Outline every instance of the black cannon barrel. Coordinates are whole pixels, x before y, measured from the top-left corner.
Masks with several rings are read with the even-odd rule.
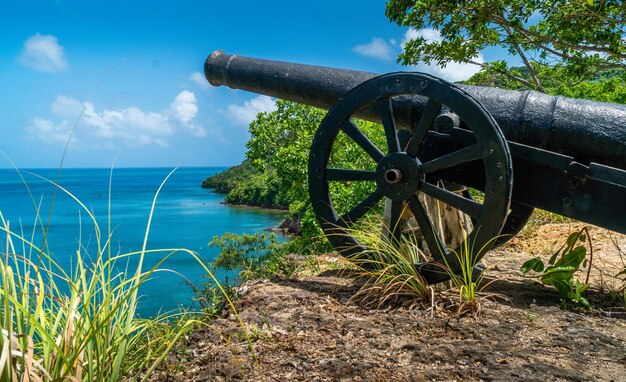
[[[626,170],[626,105],[550,96],[533,91],[515,91],[467,85],[457,85],[470,94],[488,110],[497,121],[507,140],[571,156],[581,163],[594,162]],[[204,69],[207,80],[214,86],[222,85],[327,109],[331,108],[345,93],[360,83],[377,75],[373,73],[259,59],[227,54],[218,50],[210,54],[205,63]],[[425,104],[425,99],[406,96],[394,101],[394,109],[399,125],[406,125],[413,110],[419,112]],[[372,105],[372,109],[365,109],[357,116],[377,122],[377,114]]]

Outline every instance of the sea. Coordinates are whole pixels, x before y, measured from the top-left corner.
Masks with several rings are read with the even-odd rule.
[[[12,231],[29,238],[34,234],[34,244],[42,246],[44,227],[48,227],[46,238],[51,255],[68,273],[76,263],[76,254],[79,247],[86,258],[96,255],[96,229],[90,213],[95,217],[104,241],[110,226],[112,232],[111,247],[113,255],[141,250],[153,201],[160,186],[148,235],[147,249],[183,248],[196,252],[203,261],[209,262],[218,255],[220,249],[207,246],[213,237],[228,232],[253,234],[278,225],[285,216],[284,212],[223,204],[224,196],[200,187],[202,180],[227,168],[221,167],[172,168],[66,169],[36,169],[23,170],[7,169],[0,170],[0,212]],[[187,253],[179,252],[170,256],[140,289],[139,315],[145,317],[182,308],[195,308],[199,306],[194,290],[210,279],[195,259]],[[150,269],[158,264],[167,253],[147,254],[143,266],[144,271]],[[137,268],[137,257],[131,257],[126,261],[119,261],[120,270],[128,273]],[[235,277],[235,272],[215,272],[216,278],[221,281],[228,277]],[[0,247],[4,253],[7,241],[0,236]]]

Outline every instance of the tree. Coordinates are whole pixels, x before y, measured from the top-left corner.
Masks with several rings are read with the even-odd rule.
[[[588,79],[599,71],[618,68],[626,69],[626,43],[624,27],[626,20],[626,5],[620,0],[390,0],[386,7],[386,15],[392,22],[418,30],[425,28],[432,28],[439,32],[429,38],[423,34],[417,34],[406,43],[398,60],[405,64],[414,65],[421,61],[445,66],[448,62],[460,62],[471,63],[481,66],[483,75],[494,75],[505,76],[527,88],[543,91],[558,84],[574,85]],[[488,47],[501,47],[520,58],[526,71],[525,75],[515,68],[510,68],[504,60],[482,63],[476,59],[481,51]]]
[[[309,202],[307,172],[307,164],[312,141],[316,131],[326,113],[320,109],[287,101],[280,100],[276,102],[277,110],[270,113],[260,113],[250,125],[251,138],[246,145],[247,149],[246,156],[262,174],[272,173],[278,181],[279,191],[283,197],[291,203],[290,211],[302,218],[302,229],[304,237],[319,239],[321,234]],[[376,164],[355,142],[344,134],[340,134],[334,144],[333,154],[330,159],[330,166],[340,168],[368,169],[373,170]],[[370,182],[356,182],[349,184],[333,184],[330,191],[336,203],[335,208],[341,212],[345,212],[361,201],[372,192]],[[360,128],[378,147],[385,147],[385,138],[384,131],[380,125],[371,122],[356,120]],[[257,182],[260,186],[264,182]]]

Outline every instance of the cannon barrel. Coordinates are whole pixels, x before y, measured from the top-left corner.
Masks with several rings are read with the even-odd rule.
[[[593,162],[626,170],[626,105],[550,96],[533,91],[515,91],[467,85],[458,85],[486,108],[495,119],[507,140],[573,157],[578,162],[587,164]],[[305,104],[329,110],[344,94],[357,85],[375,76],[374,73],[259,59],[227,54],[218,50],[209,55],[204,65],[205,77],[214,86],[222,85]],[[425,100],[418,96],[402,96],[394,101],[394,111],[399,126],[407,127],[411,113],[419,113],[425,105]],[[357,115],[362,118],[378,122],[378,116],[373,105],[371,109],[365,108]]]

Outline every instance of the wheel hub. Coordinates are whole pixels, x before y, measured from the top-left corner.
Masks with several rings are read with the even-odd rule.
[[[386,181],[390,184],[394,184],[400,182],[402,178],[402,174],[401,170],[397,169],[388,169],[387,171],[386,169],[384,176]]]
[[[379,163],[377,169],[377,185],[384,195],[390,199],[395,200],[405,200],[417,191],[421,181],[421,177],[420,164],[418,160],[404,153],[392,153],[383,158]]]

